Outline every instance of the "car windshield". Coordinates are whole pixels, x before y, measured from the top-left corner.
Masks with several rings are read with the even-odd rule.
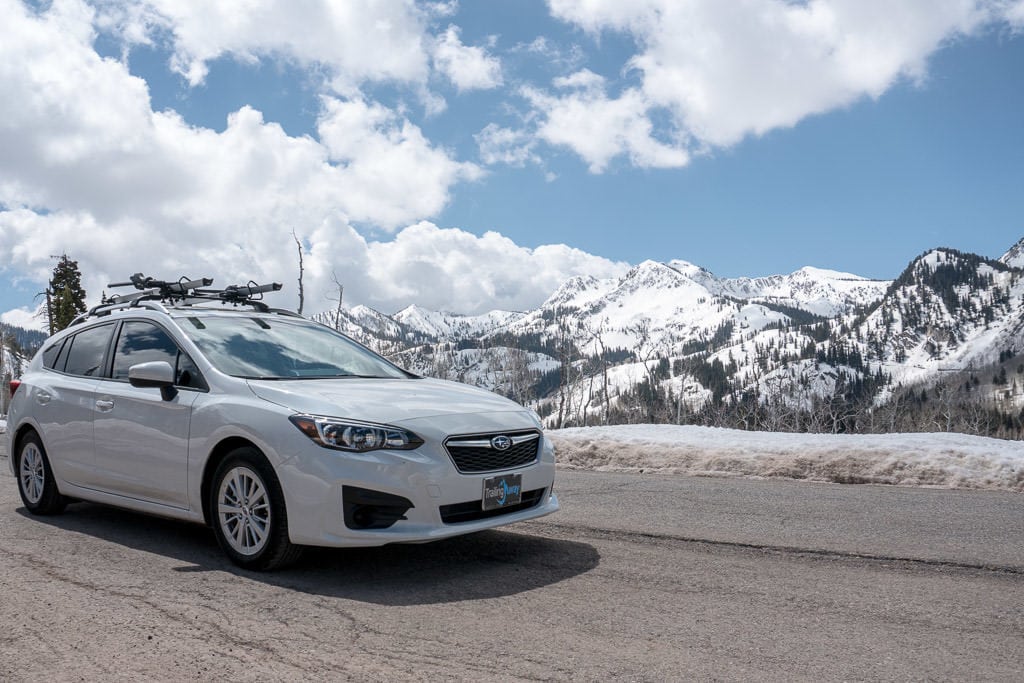
[[[180,326],[213,365],[225,374],[248,379],[336,378],[341,377],[407,378],[408,374],[379,356],[329,328],[299,318],[207,315],[203,316],[189,316],[179,319]]]

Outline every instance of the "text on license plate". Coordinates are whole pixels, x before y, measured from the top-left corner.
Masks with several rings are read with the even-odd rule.
[[[522,498],[521,474],[506,474],[484,479],[483,484],[482,508],[484,511],[502,508],[519,504]]]

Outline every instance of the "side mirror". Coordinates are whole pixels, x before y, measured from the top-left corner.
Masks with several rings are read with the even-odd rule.
[[[167,361],[152,361],[134,365],[129,368],[128,373],[129,382],[132,386],[142,388],[160,388],[162,400],[170,400],[177,395],[177,391],[174,387],[175,381],[173,368]]]

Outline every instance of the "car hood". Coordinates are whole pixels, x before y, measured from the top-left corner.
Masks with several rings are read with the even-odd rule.
[[[341,378],[343,379],[265,380],[248,380],[251,390],[260,398],[302,413],[347,418],[363,421],[392,424],[430,417],[503,412],[527,413],[527,409],[516,403],[491,392],[460,383],[431,379]]]

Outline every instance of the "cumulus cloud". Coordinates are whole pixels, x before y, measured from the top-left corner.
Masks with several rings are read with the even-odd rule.
[[[358,99],[347,101],[325,96],[319,122],[321,140],[287,135],[278,124],[264,121],[261,113],[246,106],[229,116],[224,132],[191,126],[173,111],[152,112],[146,82],[131,75],[121,62],[99,56],[92,47],[91,10],[76,0],[62,0],[37,16],[15,0],[1,0],[7,20],[0,46],[0,141],[0,202],[6,205],[86,212],[107,223],[130,218],[155,224],[177,221],[204,230],[216,225],[233,226],[250,224],[254,216],[301,221],[336,213],[391,229],[437,212],[448,202],[451,185],[481,175],[476,165],[458,161],[426,139],[419,128],[393,110]]]
[[[42,310],[38,308],[34,310],[27,308],[17,308],[0,314],[0,322],[16,327],[32,330],[38,330],[43,331],[46,325]]]
[[[349,216],[357,220],[369,220],[390,230],[416,217],[436,214],[448,203],[450,187],[460,181],[478,180],[483,170],[471,163],[454,161],[447,152],[432,145],[417,126],[383,106],[362,101],[344,101],[324,97],[324,110],[318,122],[318,133],[331,161],[341,164],[338,181],[344,188],[344,204]]]
[[[480,237],[458,229],[442,229],[430,223],[422,222],[400,232],[393,241],[367,243],[369,285],[375,291],[366,293],[367,300],[373,299],[386,309],[393,310],[413,301],[432,309],[477,313],[493,308],[521,310],[537,306],[568,278],[585,274],[601,277],[624,275],[629,266],[620,262],[613,262],[564,245],[544,245],[531,250],[496,232],[488,232]]]
[[[1024,0],[1016,0],[1008,3],[1005,12],[1006,19],[1016,31],[1024,29]]]
[[[337,91],[347,94],[364,81],[426,82],[429,72],[428,38],[425,32],[426,13],[411,0],[379,0],[375,2],[333,2],[329,0],[310,0],[298,3],[287,0],[248,0],[243,3],[209,2],[205,0],[147,0],[131,5],[111,0],[100,3],[100,20],[104,26],[117,30],[126,41],[147,43],[158,31],[169,34],[173,43],[172,67],[193,85],[201,84],[207,75],[209,62],[226,55],[250,63],[267,56],[287,58],[303,65],[317,64],[328,67]]]
[[[776,128],[792,126],[809,116],[846,106],[864,97],[877,98],[902,79],[918,81],[926,77],[928,57],[947,42],[999,21],[1021,26],[1022,3],[1005,1],[921,0],[893,3],[882,0],[812,0],[798,3],[779,0],[745,0],[728,4],[713,0],[634,0],[548,0],[553,15],[594,34],[613,30],[633,36],[639,50],[624,66],[639,73],[642,84],[611,98],[591,89],[559,95],[527,93],[545,122],[538,133],[549,142],[570,146],[598,172],[606,167],[610,156],[627,155],[634,165],[645,167],[686,163],[676,143],[672,149],[650,144],[643,124],[662,113],[671,119],[675,138],[686,142],[691,152],[711,146],[728,146]],[[604,125],[587,131],[601,140],[588,140],[566,127],[592,106]]]
[[[93,303],[108,283],[140,270],[162,276],[217,276],[221,284],[251,278],[294,282],[297,265],[290,238],[293,229],[309,244],[308,276],[312,302],[317,291],[329,291],[331,271],[347,277],[354,300],[384,306],[417,302],[467,310],[484,305],[486,291],[504,305],[528,307],[548,293],[539,290],[589,263],[606,270],[610,262],[568,250],[564,267],[549,260],[558,247],[523,250],[493,234],[477,238],[465,232],[418,228],[401,232],[393,243],[367,241],[351,226],[366,222],[390,232],[440,211],[449,200],[453,184],[479,179],[483,171],[431,143],[403,114],[361,97],[323,96],[316,137],[290,135],[249,106],[230,114],[223,132],[190,125],[173,111],[153,112],[146,83],[130,74],[123,63],[96,54],[93,10],[78,0],[58,0],[39,13],[14,0],[0,0],[4,21],[0,51],[0,181],[0,263],[9,276],[44,283],[52,268],[51,254],[67,253],[80,262]],[[440,258],[445,250],[465,247],[478,258]],[[500,256],[516,255],[508,270],[489,272]]]
[[[571,93],[552,95],[534,88],[523,88],[523,95],[543,117],[535,134],[552,145],[569,147],[588,162],[590,173],[602,173],[614,157],[625,154],[635,166],[664,168],[684,166],[690,157],[684,146],[676,142],[659,140],[654,133],[654,126],[648,115],[649,104],[640,89],[631,88],[614,98],[607,95],[603,78],[587,69],[556,80],[555,85]]]
[[[466,46],[461,41],[459,28],[455,26],[449,26],[444,33],[439,36],[433,50],[433,58],[436,68],[448,78],[459,91],[482,89],[491,89],[499,86],[503,83],[500,60],[490,55],[484,48],[477,46]]]
[[[529,163],[541,163],[541,159],[535,150],[537,146],[537,139],[523,130],[507,128],[491,123],[474,136],[479,148],[481,160],[487,165],[502,164],[521,167]]]
[[[493,308],[526,309],[537,306],[567,278],[583,274],[609,278],[623,274],[629,266],[562,245],[544,245],[530,250],[493,231],[480,236],[458,229],[443,229],[424,221],[405,228],[389,241],[368,240],[337,216],[303,229],[306,313],[333,308],[334,275],[345,285],[346,300],[393,313],[413,302],[429,308],[476,314]],[[282,224],[259,223],[232,231],[194,231],[188,236],[144,223],[101,223],[88,214],[63,212],[42,215],[26,209],[0,212],[0,262],[25,262],[24,275],[45,283],[54,264],[49,254],[67,252],[79,262],[90,304],[96,304],[110,282],[122,280],[137,271],[164,278],[212,276],[220,286],[250,280],[285,282],[285,290],[272,299],[278,306],[297,306],[298,263],[291,235]],[[5,322],[30,324],[28,311],[19,310],[6,313]]]

